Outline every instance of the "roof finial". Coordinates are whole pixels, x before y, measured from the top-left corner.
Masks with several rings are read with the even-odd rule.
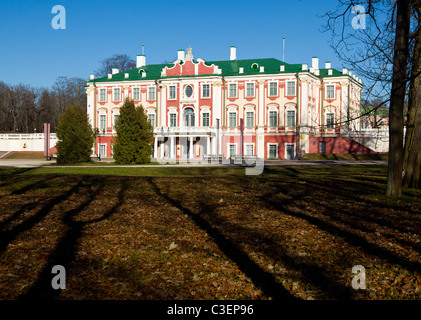
[[[192,52],[192,48],[189,46],[187,49],[187,53],[185,57],[185,61],[189,61],[193,60],[193,56],[191,50]]]

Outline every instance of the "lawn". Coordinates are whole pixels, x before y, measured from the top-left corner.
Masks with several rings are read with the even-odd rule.
[[[246,176],[242,167],[216,168],[75,168],[0,169],[0,299],[41,297],[63,299],[349,299],[421,299],[421,203],[419,191],[408,189],[401,198],[389,199],[383,196],[386,179],[386,166],[355,166],[267,167],[261,176]],[[63,265],[67,272],[66,290],[52,290],[51,285],[53,265]],[[354,265],[364,265],[367,275],[367,290],[354,290],[351,286],[354,275],[351,271]]]

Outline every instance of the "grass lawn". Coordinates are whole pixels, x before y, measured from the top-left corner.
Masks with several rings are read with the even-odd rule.
[[[412,189],[404,190],[404,197],[389,199],[383,196],[386,182],[386,166],[355,166],[267,167],[261,176],[245,176],[242,167],[216,168],[57,168],[0,168],[0,299],[42,297],[62,299],[265,299],[287,298],[306,299],[421,299],[421,192]],[[51,290],[52,270],[53,265],[63,265],[67,272],[66,290]],[[355,264],[364,266],[367,274],[367,290],[352,290],[352,268]]]
[[[14,152],[5,157],[4,159],[45,159],[44,153],[42,152]]]

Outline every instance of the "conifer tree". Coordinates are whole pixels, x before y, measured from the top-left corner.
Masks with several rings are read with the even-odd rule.
[[[133,100],[127,98],[121,108],[119,117],[115,125],[115,129],[117,134],[113,142],[113,156],[117,164],[142,164],[150,162],[150,158],[152,153],[153,129],[143,109],[142,104],[136,107]]]
[[[90,125],[87,113],[83,107],[74,105],[76,106],[69,106],[60,119],[56,131],[58,141],[56,146],[58,155],[57,158],[57,163],[61,164],[72,163],[86,162],[90,160],[91,150],[95,140],[95,135],[91,125]]]

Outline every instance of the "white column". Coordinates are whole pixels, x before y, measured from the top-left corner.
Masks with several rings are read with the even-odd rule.
[[[175,149],[174,146],[174,138],[172,135],[170,138],[170,156],[168,157],[173,158],[175,158],[174,149]]]
[[[154,158],[157,158],[157,154],[158,142],[157,144],[158,140],[157,136],[155,136],[154,143]]]
[[[191,158],[195,157],[192,155],[194,155],[193,150],[193,137],[189,137],[189,141],[190,145],[189,152],[190,153],[189,157]]]
[[[206,154],[207,153],[209,155],[212,153],[210,149],[210,138],[208,135],[207,140]]]

